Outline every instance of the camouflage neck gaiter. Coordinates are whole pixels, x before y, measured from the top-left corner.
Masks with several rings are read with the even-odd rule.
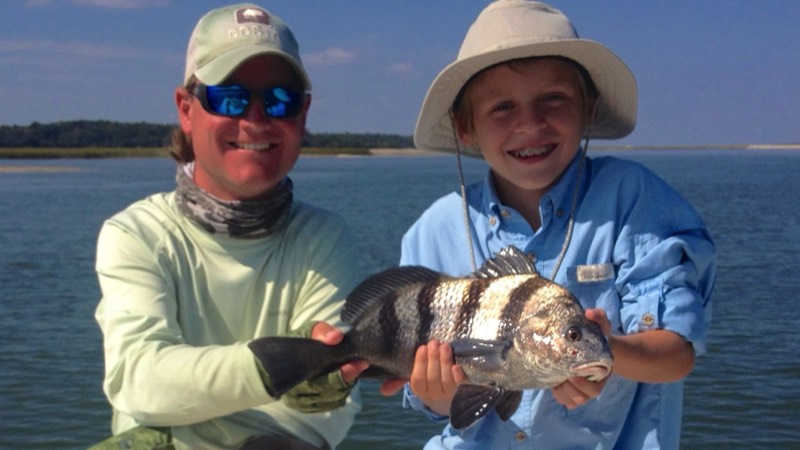
[[[199,188],[193,181],[194,163],[178,166],[176,178],[177,183],[176,200],[181,213],[210,233],[226,235],[232,237],[253,239],[268,236],[280,228],[288,216],[292,201],[293,182],[287,176],[268,198],[260,200],[229,201],[216,198]]]

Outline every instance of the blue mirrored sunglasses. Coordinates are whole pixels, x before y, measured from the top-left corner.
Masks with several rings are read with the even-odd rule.
[[[239,85],[229,85],[207,86],[199,82],[193,87],[192,92],[198,99],[205,110],[212,114],[229,117],[243,117],[247,111],[254,94],[249,89]],[[278,86],[268,88],[254,95],[262,100],[265,113],[272,118],[290,118],[298,116],[302,112],[304,101],[304,93]]]

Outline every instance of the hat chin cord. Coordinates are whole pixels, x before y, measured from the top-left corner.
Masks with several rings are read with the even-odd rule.
[[[477,272],[477,267],[474,246],[470,224],[469,215],[463,171],[461,153],[459,141],[456,130],[456,124],[452,110],[449,115],[451,122],[451,128],[453,132],[453,138],[455,143],[457,166],[461,196],[462,196],[462,209],[465,228],[472,267],[472,272]]]
[[[584,140],[584,144],[581,150],[581,157],[579,163],[578,172],[574,187],[567,228],[565,239],[549,280],[554,281],[562,263],[570,243],[574,226],[574,219],[579,193],[580,183],[583,175],[585,163],[587,156],[590,138],[591,122],[585,131]],[[462,199],[462,210],[468,244],[473,272],[478,271],[469,217],[468,205],[466,197],[466,191],[462,165],[461,148],[457,136],[454,117],[451,111],[450,116],[456,153],[457,168]],[[592,121],[594,118],[594,114],[592,114]]]

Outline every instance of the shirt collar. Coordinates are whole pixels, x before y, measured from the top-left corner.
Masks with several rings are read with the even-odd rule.
[[[497,213],[500,211],[502,204],[496,192],[492,173],[491,169],[488,170],[484,179],[484,184],[486,187],[483,191],[483,195],[482,204],[487,205],[488,212]]]
[[[555,210],[569,211],[571,209],[575,184],[578,179],[578,171],[581,166],[580,161],[584,153],[580,148],[560,178],[555,184],[543,197],[540,203],[540,208],[544,206],[545,202],[549,202],[551,207]],[[581,193],[585,190],[587,184],[585,181],[586,177],[585,173],[587,169],[584,164],[583,170],[584,174],[581,174]]]

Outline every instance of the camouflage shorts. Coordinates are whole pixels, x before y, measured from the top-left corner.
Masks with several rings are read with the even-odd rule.
[[[89,448],[88,450],[175,450],[169,428],[150,428],[140,426],[109,438]],[[293,450],[321,450],[297,438],[285,436],[263,436],[250,439],[242,448],[243,450],[270,449]]]
[[[175,450],[172,440],[171,434],[168,428],[149,428],[140,426],[109,438],[93,446],[89,447],[89,450],[117,450],[121,449],[132,450]]]

